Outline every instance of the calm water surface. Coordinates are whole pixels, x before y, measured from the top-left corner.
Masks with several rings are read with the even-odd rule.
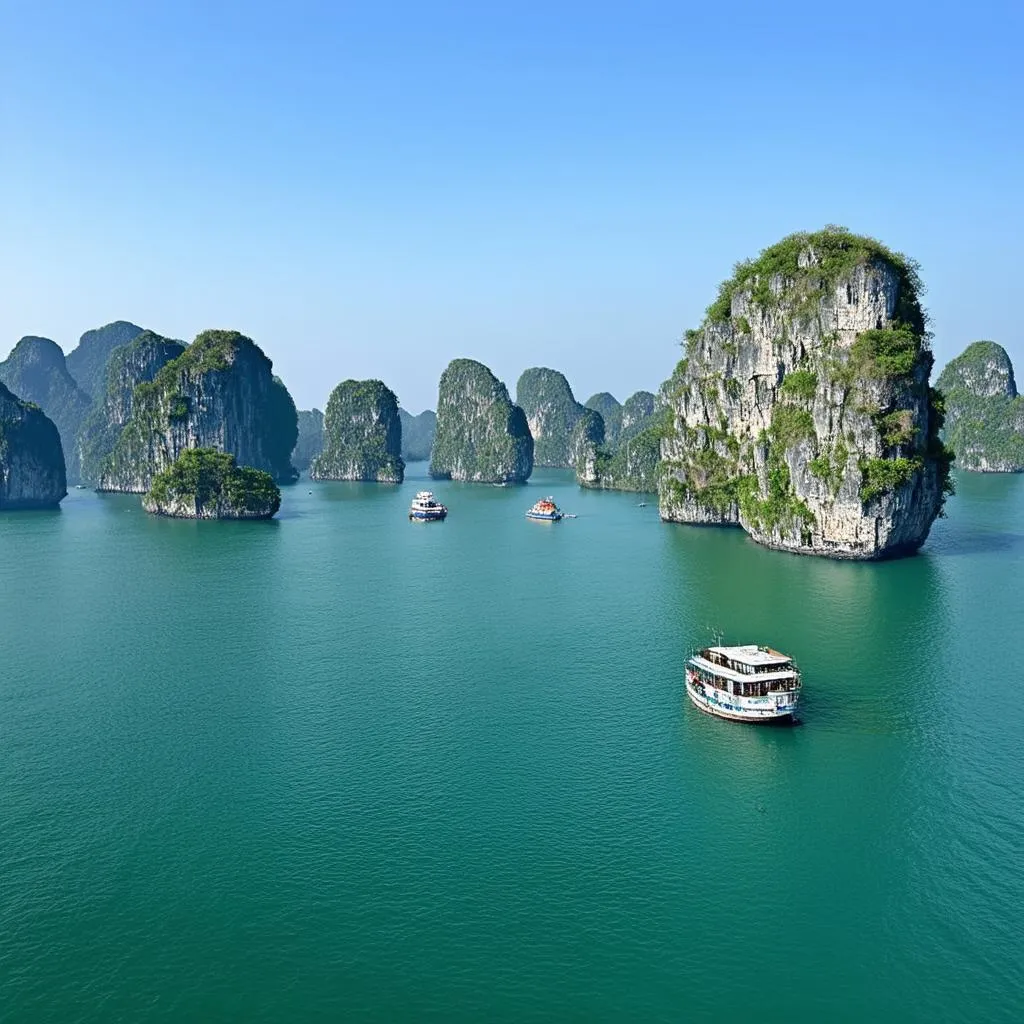
[[[416,465],[402,488],[304,483],[286,492],[280,520],[269,524],[172,522],[144,516],[136,498],[73,491],[58,513],[0,514],[0,1019],[6,1021],[379,1020],[493,1021],[750,1020],[1018,1021],[1024,1017],[1024,708],[1020,646],[1024,604],[1024,477],[966,477],[920,557],[882,565],[837,564],[759,550],[739,532],[666,526],[634,496],[578,491],[568,474],[539,473],[526,489],[437,485],[453,512],[445,524],[408,524],[404,513],[425,469]],[[758,728],[710,720],[684,701],[682,660],[714,628],[734,642],[769,642],[797,655],[806,676],[802,727]],[[547,492],[580,518],[555,525],[525,521],[524,508]]]

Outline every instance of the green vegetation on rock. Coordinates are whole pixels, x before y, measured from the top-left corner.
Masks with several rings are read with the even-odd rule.
[[[143,498],[143,507],[149,512],[172,517],[210,519],[269,519],[279,511],[281,499],[280,491],[270,474],[253,468],[237,466],[233,455],[210,448],[185,449],[171,466],[156,475],[150,489]]]
[[[404,462],[401,456],[401,425],[396,395],[379,380],[358,381],[349,379],[339,384],[330,395],[325,412],[323,451],[312,460],[310,474],[313,479],[324,479],[392,483],[401,483],[404,475]]]
[[[809,402],[813,400],[817,391],[818,379],[814,372],[806,370],[795,370],[786,374],[781,386],[781,393],[787,397]]]
[[[536,367],[524,371],[517,382],[516,403],[525,413],[534,442],[534,465],[563,468],[572,466],[571,441],[574,429],[585,409],[576,401],[569,383],[561,372],[548,368]]]
[[[762,251],[757,258],[736,263],[733,275],[721,284],[716,299],[707,309],[705,322],[725,323],[732,319],[732,296],[747,292],[755,306],[770,311],[786,304],[799,315],[816,313],[819,302],[830,295],[839,283],[853,287],[851,277],[860,269],[872,263],[886,264],[895,271],[898,281],[898,298],[893,321],[906,324],[918,337],[924,334],[925,318],[918,299],[923,290],[917,262],[869,237],[857,235],[842,227],[831,225],[820,231],[794,233]],[[737,318],[746,329],[739,333],[750,333],[749,313],[739,313]]]
[[[402,426],[402,457],[407,462],[429,460],[436,430],[436,414],[431,410],[426,410],[415,416],[400,408],[399,413]]]
[[[440,378],[436,432],[431,456],[430,473],[434,478],[503,484],[525,482],[532,472],[534,444],[523,409],[511,402],[506,387],[481,363],[468,359],[456,359],[449,364]]]
[[[21,400],[0,382],[0,510],[53,508],[66,496],[66,472],[60,436],[56,426],[35,404]]]
[[[937,388],[943,395],[946,412],[945,439],[955,453],[958,466],[965,470],[985,472],[1024,472],[1024,396],[1018,395],[1012,364],[1006,351],[999,345],[990,341],[977,341],[968,346],[966,350],[947,365],[938,379]]]
[[[89,410],[90,399],[77,385],[67,369],[64,353],[54,341],[46,338],[30,336],[21,339],[4,362],[0,362],[0,381],[20,399],[37,405],[56,426],[60,435],[68,481],[73,483],[81,479],[77,454],[77,437],[83,421]]]

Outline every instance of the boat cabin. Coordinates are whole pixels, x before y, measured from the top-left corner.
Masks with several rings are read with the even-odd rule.
[[[799,674],[790,657],[769,648],[748,645],[732,647],[712,647],[701,651],[690,660],[691,669],[701,683],[737,696],[762,697],[772,693],[792,691],[800,687]]]

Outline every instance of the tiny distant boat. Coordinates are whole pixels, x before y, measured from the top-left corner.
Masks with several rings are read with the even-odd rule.
[[[548,497],[538,500],[526,513],[527,518],[545,521],[559,521],[564,517],[564,513],[559,509],[552,497]]]
[[[409,519],[415,521],[437,521],[444,520],[448,513],[447,507],[436,499],[433,493],[429,491],[420,491],[416,495],[411,504],[409,512]]]
[[[801,691],[801,675],[792,658],[768,647],[747,645],[743,646],[720,646],[705,648],[689,658],[686,665],[686,690],[692,702],[700,709],[713,715],[736,721],[762,721],[790,718],[795,714]]]

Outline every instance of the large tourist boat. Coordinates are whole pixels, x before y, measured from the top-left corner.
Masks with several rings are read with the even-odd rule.
[[[686,690],[692,702],[703,711],[732,720],[753,722],[790,718],[795,714],[801,690],[800,672],[790,657],[767,647],[748,645],[744,646],[720,646],[705,648],[689,658],[686,665]]]
[[[415,521],[435,521],[444,520],[448,512],[447,507],[436,499],[432,491],[420,491],[415,496],[411,504],[409,512],[409,519]]]
[[[551,496],[539,500],[526,512],[526,516],[531,519],[547,521],[557,521],[562,519],[564,514],[558,507]]]

